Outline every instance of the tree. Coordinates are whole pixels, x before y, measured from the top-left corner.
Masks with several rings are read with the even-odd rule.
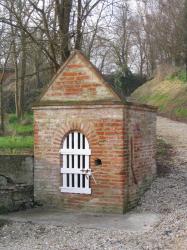
[[[186,68],[186,81],[187,79],[187,25],[186,27],[187,23],[187,0],[185,0],[184,7],[184,13],[183,24],[184,40],[184,60]]]
[[[3,135],[5,131],[4,120],[4,100],[3,85],[5,78],[6,69],[11,52],[12,42],[9,35],[6,31],[6,27],[5,25],[1,25],[0,32],[0,45],[1,51],[0,55],[2,72],[1,71],[0,82],[0,113],[1,117],[0,131]],[[6,42],[9,41],[11,42]]]

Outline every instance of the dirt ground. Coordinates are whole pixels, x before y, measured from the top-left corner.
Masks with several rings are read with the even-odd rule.
[[[120,249],[129,250],[162,250],[187,250],[187,124],[172,121],[166,118],[158,117],[157,128],[158,139],[164,139],[171,147],[164,144],[159,146],[162,154],[159,158],[158,162],[159,168],[159,176],[156,178],[151,187],[142,198],[139,206],[130,213],[132,220],[128,220],[131,226],[136,215],[140,216],[145,215],[142,227],[146,230],[138,230],[139,224],[137,227],[130,229],[124,226],[112,226],[108,220],[104,227],[97,227],[93,225],[89,227],[76,224],[67,224],[56,223],[51,217],[50,222],[40,220],[41,216],[33,222],[28,216],[26,220],[19,220],[10,222],[0,223],[0,250],[23,250],[40,249],[44,250],[53,249],[74,250],[85,249],[107,249],[116,250]],[[151,215],[157,215],[155,220],[150,223]],[[102,216],[97,220],[102,219]]]

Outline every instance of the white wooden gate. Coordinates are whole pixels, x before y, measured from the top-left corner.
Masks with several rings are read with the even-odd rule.
[[[68,134],[63,143],[62,148],[60,152],[62,155],[62,164],[61,169],[62,179],[62,183],[61,192],[74,193],[87,194],[91,194],[90,182],[91,170],[89,167],[90,158],[91,152],[88,141],[85,136],[81,133],[75,131]]]

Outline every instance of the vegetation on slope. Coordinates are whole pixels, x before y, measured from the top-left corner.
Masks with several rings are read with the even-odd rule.
[[[15,114],[9,114],[6,119],[6,130],[5,135],[1,136],[0,137],[0,153],[7,154],[28,153],[32,153],[33,149],[33,115],[31,114],[26,114],[23,121],[19,121]]]
[[[132,95],[133,99],[137,100],[138,102],[156,106],[158,107],[158,112],[161,114],[174,119],[180,120],[187,121],[187,83],[184,71],[179,71],[171,76],[167,76],[164,80],[160,80],[156,78],[144,84],[134,91]]]

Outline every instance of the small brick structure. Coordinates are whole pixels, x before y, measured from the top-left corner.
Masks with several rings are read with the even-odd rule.
[[[123,213],[136,205],[143,192],[149,187],[156,173],[155,155],[156,145],[156,109],[153,107],[127,102],[121,94],[116,92],[112,86],[104,80],[102,76],[87,58],[79,51],[74,51],[69,58],[56,74],[40,99],[33,108],[34,112],[34,155],[35,159],[34,174],[34,194],[35,200],[40,202],[46,206],[50,206],[67,211],[77,210],[80,211],[103,212]]]

